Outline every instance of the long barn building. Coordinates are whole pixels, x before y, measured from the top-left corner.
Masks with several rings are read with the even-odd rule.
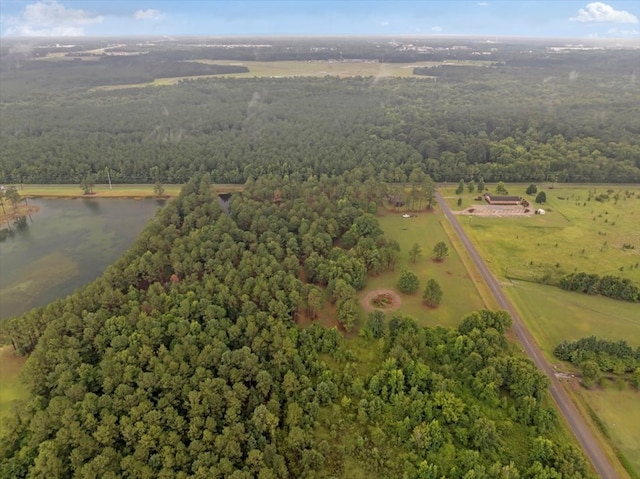
[[[502,196],[492,195],[487,193],[483,196],[486,202],[491,205],[521,205],[523,201],[522,197],[516,196]]]

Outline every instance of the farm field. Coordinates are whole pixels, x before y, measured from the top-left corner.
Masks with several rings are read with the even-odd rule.
[[[367,286],[359,295],[362,300],[369,292],[379,289],[391,289],[400,295],[402,302],[398,312],[410,315],[422,326],[436,326],[453,327],[458,325],[465,314],[486,307],[484,302],[459,255],[458,255],[441,223],[445,219],[438,213],[419,213],[417,217],[403,218],[401,213],[389,211],[378,217],[380,224],[388,238],[397,240],[401,248],[399,261],[395,271],[382,274],[368,279]],[[426,281],[432,277],[441,285],[443,296],[441,305],[435,309],[427,308],[422,301],[422,293]],[[416,273],[420,280],[420,290],[411,295],[407,295],[399,292],[396,287],[397,280],[404,269],[408,269]],[[440,241],[444,241],[449,248],[449,256],[441,263],[434,262],[432,258],[433,246]],[[422,255],[414,264],[409,261],[408,252],[414,243],[418,243],[422,250]]]
[[[384,63],[376,61],[282,61],[245,61],[223,60],[193,60],[202,63],[224,65],[242,65],[248,68],[250,72],[238,73],[162,78],[157,79],[152,82],[118,85],[105,85],[92,88],[97,91],[105,91],[138,87],[172,85],[186,79],[211,78],[223,77],[242,78],[267,77],[295,77],[312,76],[319,77],[328,76],[351,77],[355,76],[374,77],[412,77],[430,80],[435,78],[423,75],[414,76],[413,69],[417,67],[425,67],[439,65],[481,66],[491,63],[480,61],[432,62],[393,63]]]

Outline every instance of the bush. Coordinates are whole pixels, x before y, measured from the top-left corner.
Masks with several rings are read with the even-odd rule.
[[[532,195],[537,193],[537,186],[534,184],[530,184],[526,190],[526,194]]]
[[[535,202],[538,203],[546,203],[546,193],[543,191],[542,191],[538,193],[535,199]]]

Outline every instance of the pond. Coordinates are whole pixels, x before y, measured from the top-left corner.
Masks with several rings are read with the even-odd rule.
[[[33,199],[28,202],[40,210],[25,221],[21,227],[14,227],[13,234],[0,242],[0,320],[25,312],[34,307],[44,305],[57,298],[65,296],[96,278],[127,249],[131,246],[144,227],[164,201],[151,199]]]

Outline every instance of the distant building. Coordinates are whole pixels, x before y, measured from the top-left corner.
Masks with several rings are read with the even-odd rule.
[[[522,205],[523,201],[522,197],[516,196],[504,196],[492,195],[487,193],[483,196],[486,202],[491,205]]]

